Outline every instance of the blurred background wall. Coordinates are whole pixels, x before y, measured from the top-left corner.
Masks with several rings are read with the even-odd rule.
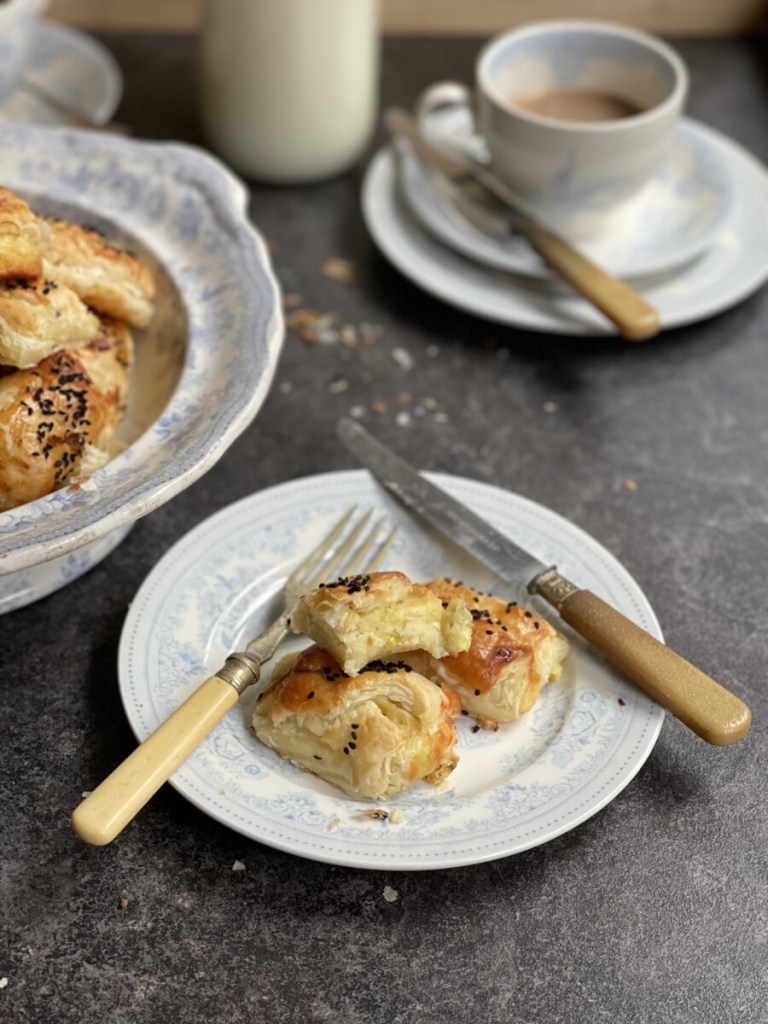
[[[751,31],[766,26],[767,0],[578,0],[572,3],[565,0],[381,0],[384,32],[416,34],[486,34],[524,22],[557,17],[590,17],[622,22],[663,34],[710,35]],[[115,29],[185,31],[195,30],[198,22],[198,0],[50,0],[49,15],[52,19],[92,29]]]

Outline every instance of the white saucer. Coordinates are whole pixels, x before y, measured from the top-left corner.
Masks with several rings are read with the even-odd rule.
[[[697,122],[686,119],[681,123],[674,145],[653,179],[613,217],[609,226],[601,236],[578,243],[581,251],[609,271],[624,278],[635,278],[668,270],[700,254],[721,230],[730,212],[734,192],[727,162]],[[480,232],[463,217],[456,207],[432,185],[423,164],[410,152],[404,153],[402,167],[402,189],[410,210],[436,237],[459,252],[488,266],[534,277],[551,278],[554,274],[520,235],[512,233],[495,240]],[[443,139],[450,137],[448,117],[441,114]]]
[[[93,38],[74,29],[51,22],[42,22],[36,28],[31,45],[29,66],[25,76],[29,81],[64,106],[69,108],[96,124],[105,124],[113,116],[122,95],[122,76],[118,65],[109,51]],[[22,86],[18,88],[0,103],[0,120],[52,126],[72,126],[72,121],[54,106]]]
[[[395,153],[387,147],[376,155],[366,173],[362,193],[363,214],[370,232],[382,252],[410,280],[438,298],[462,310],[499,323],[551,333],[590,336],[616,334],[614,326],[580,296],[543,280],[522,277],[493,269],[470,260],[442,244],[414,218],[399,191]],[[741,146],[714,130],[699,124],[697,129],[727,165],[733,188],[733,200],[727,219],[707,249],[701,255],[672,272],[648,278],[643,282],[642,293],[659,311],[663,329],[700,321],[735,305],[759,288],[768,278],[768,170]]]

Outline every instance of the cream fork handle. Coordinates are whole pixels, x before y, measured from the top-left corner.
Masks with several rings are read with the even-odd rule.
[[[549,265],[614,323],[623,337],[632,341],[646,340],[658,334],[660,327],[658,311],[637,292],[619,279],[609,274],[560,238],[525,217],[517,226],[533,247]]]
[[[217,675],[209,678],[181,705],[124,761],[91,793],[77,806],[71,817],[72,828],[80,838],[93,845],[104,845],[112,841],[137,814],[211,730],[238,701],[239,694],[233,685]]]

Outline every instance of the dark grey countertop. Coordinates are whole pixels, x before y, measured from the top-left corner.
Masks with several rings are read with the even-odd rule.
[[[307,306],[336,313],[341,322],[381,324],[384,333],[371,347],[311,346],[289,333],[273,389],[257,419],[206,477],[141,522],[109,558],[70,587],[0,620],[2,715],[0,861],[0,1020],[15,1024],[138,1024],[142,1022],[444,1024],[759,1024],[768,1020],[767,626],[765,572],[768,561],[768,290],[726,313],[641,346],[533,335],[465,316],[420,293],[379,256],[362,223],[359,198],[362,169],[324,185],[298,189],[252,188],[251,217],[276,247],[273,261],[286,291],[300,292]],[[526,495],[568,517],[604,544],[632,573],[654,606],[668,641],[751,704],[756,719],[749,737],[731,748],[712,749],[668,717],[654,751],[636,779],[598,815],[546,845],[491,863],[436,872],[368,872],[309,862],[249,841],[212,821],[166,786],[114,845],[95,850],[72,838],[67,817],[78,800],[135,746],[116,689],[116,653],[125,611],[145,576],[172,543],[210,513],[247,494],[308,473],[353,467],[335,438],[335,422],[354,404],[362,404],[379,437],[426,468],[475,477]],[[195,41],[190,37],[103,35],[123,68],[127,89],[118,117],[144,136],[201,142],[195,110]],[[768,160],[768,86],[764,48],[750,41],[680,41],[694,83],[688,111]],[[425,84],[445,76],[469,78],[478,40],[387,40],[384,51],[383,98],[408,104]],[[404,388],[445,414],[396,425],[397,395]],[[332,255],[353,259],[361,273],[353,287],[324,277],[321,263]],[[408,375],[391,356],[400,345],[417,364]],[[339,374],[351,382],[348,392],[328,391]],[[399,891],[395,903],[382,898],[386,884]]]

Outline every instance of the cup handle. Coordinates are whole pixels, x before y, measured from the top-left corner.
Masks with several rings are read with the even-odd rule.
[[[417,99],[415,112],[420,128],[424,130],[430,117],[437,111],[458,107],[466,107],[472,113],[472,94],[466,85],[455,81],[442,81],[434,84],[427,88]]]
[[[462,83],[455,81],[442,81],[429,86],[418,98],[415,105],[415,116],[421,135],[438,148],[463,152],[474,159],[487,160],[483,149],[478,148],[474,96],[472,90]],[[449,139],[436,122],[434,115],[454,109],[464,110],[467,114],[468,124],[466,132],[451,134]]]

